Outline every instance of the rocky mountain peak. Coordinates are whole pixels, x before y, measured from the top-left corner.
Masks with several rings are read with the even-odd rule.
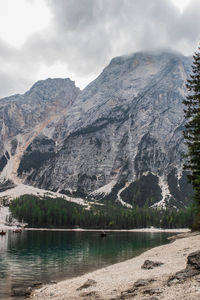
[[[33,149],[38,148],[46,151],[54,149],[56,143],[58,143],[60,126],[56,127],[56,125],[63,117],[66,112],[72,105],[80,91],[70,79],[50,79],[38,81],[31,89],[23,95],[16,95],[0,100],[0,181],[5,181],[9,180],[17,183],[21,182],[17,175],[17,171],[23,156],[28,149]],[[37,158],[40,160],[42,156],[37,154]],[[49,157],[52,155],[50,154],[45,156],[45,157]],[[35,143],[37,146],[30,146]],[[36,164],[33,160],[34,167]]]
[[[182,154],[185,149],[182,132],[184,125],[184,120],[182,100],[185,94],[185,83],[190,71],[190,65],[191,59],[180,54],[166,51],[160,52],[152,52],[148,51],[114,58],[101,74],[82,91],[76,88],[73,82],[68,79],[48,79],[37,83],[23,96],[29,103],[37,102],[34,112],[36,117],[29,122],[29,127],[36,131],[36,135],[32,135],[25,147],[18,157],[18,164],[14,174],[24,182],[41,188],[72,195],[80,195],[91,198],[116,200],[125,205],[131,206],[148,204],[150,206],[183,206],[189,203],[190,199],[191,188],[187,185],[186,176],[183,171],[183,159]],[[31,111],[26,102],[21,113],[26,119]],[[3,149],[12,157],[10,149],[5,142]],[[18,107],[19,112],[22,106]],[[51,100],[49,105],[47,100]],[[21,129],[23,133],[23,125]]]
[[[69,79],[70,78],[63,79],[57,78],[51,79],[53,78],[49,78],[45,80],[41,80],[35,83],[28,92],[26,92],[24,96],[28,98],[28,99],[31,98],[36,97],[37,99],[40,98],[44,101],[48,101],[53,99],[53,100],[62,98],[66,97],[66,101],[69,96],[74,96],[76,97],[80,91],[80,89],[75,86],[75,82]]]

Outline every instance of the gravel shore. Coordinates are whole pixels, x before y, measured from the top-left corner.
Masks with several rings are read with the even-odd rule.
[[[200,234],[195,234],[185,233],[182,237],[167,245],[156,247],[145,252],[139,256],[132,259],[103,268],[76,278],[66,280],[53,284],[44,286],[33,293],[32,298],[36,300],[47,300],[51,299],[60,300],[101,299],[112,299],[117,300],[121,299],[152,300],[160,299],[173,300],[180,300],[184,299],[191,300],[195,300],[200,299],[200,273],[182,281],[172,281],[172,284],[168,284],[168,278],[186,267],[187,256],[192,252],[200,250]],[[141,268],[146,260],[162,263],[148,268]]]

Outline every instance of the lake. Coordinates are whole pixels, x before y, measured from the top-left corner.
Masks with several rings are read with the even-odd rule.
[[[109,232],[107,236],[102,238],[99,232],[42,231],[25,231],[21,233],[15,233],[10,231],[4,236],[0,236],[0,299],[8,300],[13,290],[20,287],[28,287],[36,281],[40,281],[46,283],[80,275],[93,270],[134,257],[150,248],[168,243],[167,239],[172,233],[114,232]]]

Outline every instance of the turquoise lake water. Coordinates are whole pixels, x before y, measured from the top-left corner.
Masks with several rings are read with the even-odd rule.
[[[0,299],[9,300],[13,289],[30,286],[34,281],[41,281],[44,283],[48,283],[53,280],[59,280],[74,277],[99,268],[131,258],[138,255],[146,250],[150,248],[168,243],[167,238],[173,234],[168,233],[116,232],[109,232],[105,238],[100,237],[100,232],[75,232],[53,231],[25,231],[19,233],[7,232],[6,236],[0,236]]]

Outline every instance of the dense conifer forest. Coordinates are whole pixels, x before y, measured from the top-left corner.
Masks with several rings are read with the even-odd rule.
[[[105,229],[121,229],[144,228],[152,226],[160,228],[186,228],[191,226],[193,222],[193,211],[191,207],[177,210],[175,209],[154,209],[147,206],[141,207],[135,207],[132,209],[123,207],[119,205],[111,203],[111,202],[106,205],[92,205],[89,210],[84,207],[60,198],[54,199],[47,197],[40,198],[35,196],[25,195],[16,199],[10,204],[10,208],[13,217],[14,217],[21,221],[27,222],[29,227],[69,228],[73,228],[77,226],[82,228]]]
[[[194,195],[195,217],[195,221],[193,225],[194,230],[200,230],[200,46],[193,56],[192,74],[190,75],[190,79],[187,80],[187,84],[188,94],[186,98],[183,102],[185,105],[185,117],[187,121],[185,127],[185,129],[183,133],[188,150],[185,156],[186,158],[185,169],[190,171],[189,172],[188,178],[191,183],[194,189]]]

